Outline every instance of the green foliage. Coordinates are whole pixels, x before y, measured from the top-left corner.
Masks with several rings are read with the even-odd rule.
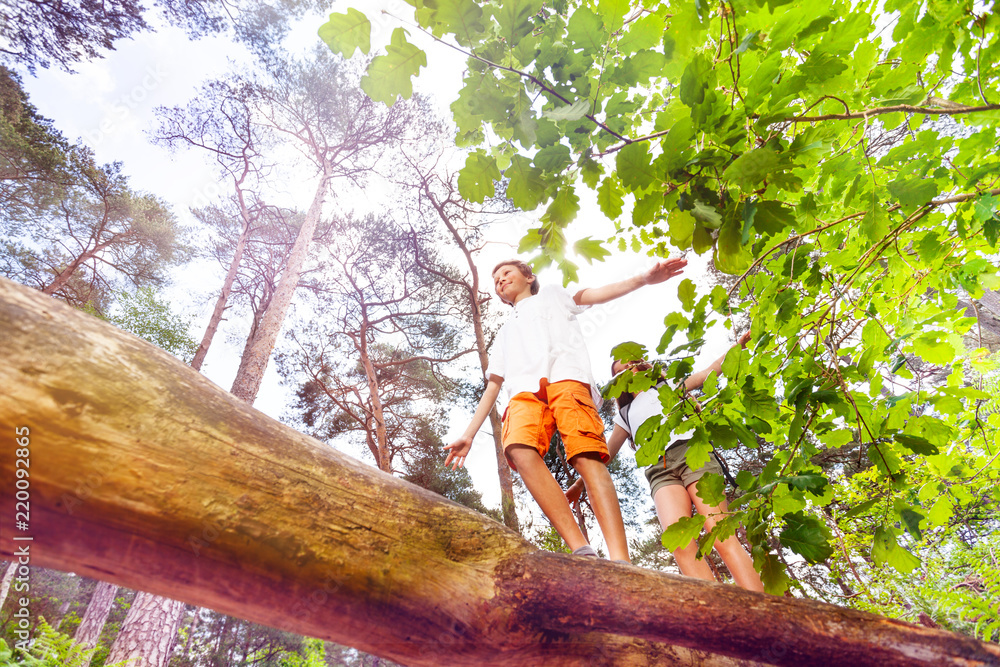
[[[115,301],[116,307],[106,316],[102,318],[120,328],[136,335],[187,362],[192,358],[199,344],[188,333],[189,323],[186,319],[172,312],[169,304],[158,299],[153,288],[144,287],[133,292],[117,291]]]
[[[334,13],[330,15],[328,23],[323,25],[319,31],[320,38],[329,46],[331,50],[349,58],[354,54],[355,50],[360,49],[362,53],[367,55],[370,50],[370,24],[364,14],[353,8],[349,8],[347,12],[343,14]]]
[[[303,646],[300,653],[291,653],[283,655],[279,662],[279,667],[324,667],[327,665],[326,658],[326,651],[322,640],[312,638],[308,638],[303,641]]]
[[[89,665],[98,648],[84,648],[73,641],[71,637],[58,631],[50,626],[44,618],[39,617],[30,649],[27,653],[19,649],[12,651],[0,639],[0,665],[27,665],[33,667],[82,667]],[[127,660],[107,665],[104,667],[123,667],[131,662]],[[19,653],[18,660],[14,659],[14,653]]]
[[[426,65],[426,54],[406,40],[405,30],[398,28],[393,32],[391,43],[387,48],[387,55],[378,56],[370,63],[367,74],[361,79],[361,88],[374,100],[383,102],[391,107],[399,96],[408,99],[412,94],[411,77],[417,74],[420,68]]]

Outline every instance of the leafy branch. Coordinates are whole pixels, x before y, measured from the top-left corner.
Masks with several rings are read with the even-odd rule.
[[[900,112],[930,115],[951,115],[1000,110],[1000,104],[990,104],[972,107],[968,106],[960,106],[945,108],[934,108],[903,104],[885,107],[879,107],[857,112],[850,112],[842,114],[829,114],[817,116],[797,116],[785,119],[781,122],[801,123],[806,122],[817,122],[827,120],[841,120],[864,119],[879,115]]]
[[[478,55],[471,51],[450,43],[436,36],[431,32],[420,26],[400,18],[383,9],[383,13],[421,32],[435,41],[463,54],[468,58],[481,62],[491,68],[512,73],[533,83],[543,91],[567,105],[573,105],[571,101],[559,93],[544,81],[529,73],[516,68],[500,64]],[[627,138],[616,132],[601,121],[592,113],[585,113],[585,117],[606,132],[622,141],[629,142]]]

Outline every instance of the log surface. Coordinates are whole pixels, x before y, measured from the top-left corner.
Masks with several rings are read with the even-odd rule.
[[[210,608],[259,623],[341,643],[412,665],[545,664],[549,665],[740,664],[969,665],[1000,664],[1000,647],[963,636],[811,601],[768,596],[635,567],[538,551],[515,533],[484,516],[353,459],[264,416],[157,348],[28,288],[0,279],[0,413],[3,534],[0,538],[0,555],[9,559],[23,542],[13,542],[15,427],[30,428],[30,530],[31,564],[74,572]]]

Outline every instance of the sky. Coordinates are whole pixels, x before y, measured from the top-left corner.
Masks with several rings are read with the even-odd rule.
[[[182,221],[192,222],[189,208],[204,206],[224,194],[211,164],[194,151],[171,152],[150,142],[157,106],[182,106],[194,96],[202,83],[253,63],[249,52],[222,36],[192,41],[177,27],[163,26],[121,42],[103,59],[79,64],[73,74],[55,70],[38,70],[37,76],[23,75],[30,101],[70,139],[79,139],[94,150],[99,162],[121,161],[134,189],[150,192],[167,201]],[[664,284],[646,287],[612,303],[594,307],[580,317],[598,383],[609,379],[610,349],[620,341],[633,340],[655,349],[667,313],[680,309],[676,289],[682,277]],[[222,285],[223,269],[204,261],[176,273],[168,296],[174,307],[192,319],[191,336],[200,341],[217,295],[214,286]],[[458,53],[411,29],[411,40],[428,53],[428,65],[415,82],[415,90],[428,96],[443,115],[459,90],[464,62]],[[512,217],[492,228],[493,241],[478,258],[479,271],[485,277],[498,261],[512,257],[523,232],[536,225],[542,209]],[[222,388],[228,389],[236,372],[242,341],[233,322],[225,322],[208,356],[202,372]],[[630,277],[651,267],[653,260],[643,254],[617,253],[592,267],[581,261],[579,286],[597,286]],[[499,487],[492,441],[488,432],[481,432],[467,461],[471,475],[487,506],[499,506]],[[380,0],[364,3],[364,9],[373,20],[372,46],[387,44],[393,29],[401,25],[395,17],[412,15],[412,9],[401,0]],[[592,193],[581,191],[581,214],[566,232],[570,241],[583,237],[608,238],[615,226],[600,213]],[[277,419],[286,412],[288,394],[271,362],[254,407]],[[315,33],[326,17],[311,17],[295,25],[286,43],[305,53],[321,42]],[[719,325],[710,332],[709,344],[696,362],[696,367],[706,364],[727,349],[727,335]],[[693,279],[702,294],[710,286],[706,271],[709,258],[691,256],[684,276]],[[453,408],[446,443],[464,431],[471,414]],[[538,276],[543,283],[561,283],[561,274],[545,270]],[[329,11],[345,11],[353,3],[338,1]]]

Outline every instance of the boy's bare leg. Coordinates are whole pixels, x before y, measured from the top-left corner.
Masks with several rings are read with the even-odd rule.
[[[574,515],[559,484],[555,480],[536,449],[525,445],[510,445],[505,451],[515,466],[527,488],[553,526],[572,551],[589,544],[578,526]]]
[[[583,478],[597,519],[600,526],[612,560],[630,561],[625,531],[616,490],[606,465],[596,453],[585,452],[574,456],[570,462]]]

